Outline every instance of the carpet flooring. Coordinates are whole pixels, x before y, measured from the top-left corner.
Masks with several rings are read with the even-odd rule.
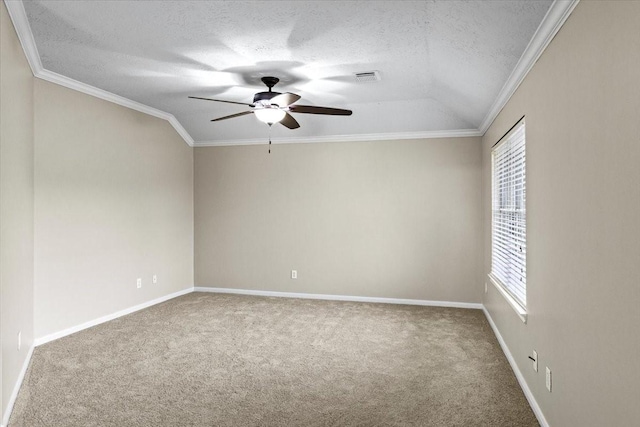
[[[481,310],[192,293],[52,342],[36,348],[10,420],[9,427],[98,426],[535,426],[539,426],[487,321]]]

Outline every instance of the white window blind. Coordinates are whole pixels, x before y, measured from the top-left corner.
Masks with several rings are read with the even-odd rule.
[[[492,149],[492,253],[491,276],[522,308],[526,308],[526,188],[525,157],[525,125],[523,119]]]

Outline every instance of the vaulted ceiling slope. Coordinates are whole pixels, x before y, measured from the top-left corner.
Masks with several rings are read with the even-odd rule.
[[[282,79],[275,90],[293,92],[303,96],[299,103],[351,109],[354,113],[349,117],[295,115],[302,127],[295,130],[273,126],[274,141],[347,140],[482,134],[570,11],[571,1],[307,1],[7,1],[14,24],[24,15],[22,30],[18,29],[23,45],[32,41],[31,54],[50,80],[77,81],[77,88],[90,87],[95,92],[107,92],[154,109],[168,117],[189,144],[208,145],[264,141],[269,128],[251,115],[213,123],[210,119],[244,111],[248,107],[189,99],[189,95],[251,103],[253,94],[265,89],[259,78],[269,75]],[[378,70],[380,82],[356,83],[354,73]]]

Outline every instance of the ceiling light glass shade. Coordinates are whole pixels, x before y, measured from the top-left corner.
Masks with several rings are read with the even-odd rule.
[[[271,124],[279,122],[285,117],[286,113],[285,111],[277,108],[263,108],[254,110],[255,116],[261,121],[268,124]]]

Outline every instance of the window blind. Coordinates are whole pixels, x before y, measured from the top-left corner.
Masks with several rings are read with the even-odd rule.
[[[521,121],[492,149],[492,253],[491,274],[496,282],[524,308],[526,307],[526,194],[525,151],[525,123]]]

